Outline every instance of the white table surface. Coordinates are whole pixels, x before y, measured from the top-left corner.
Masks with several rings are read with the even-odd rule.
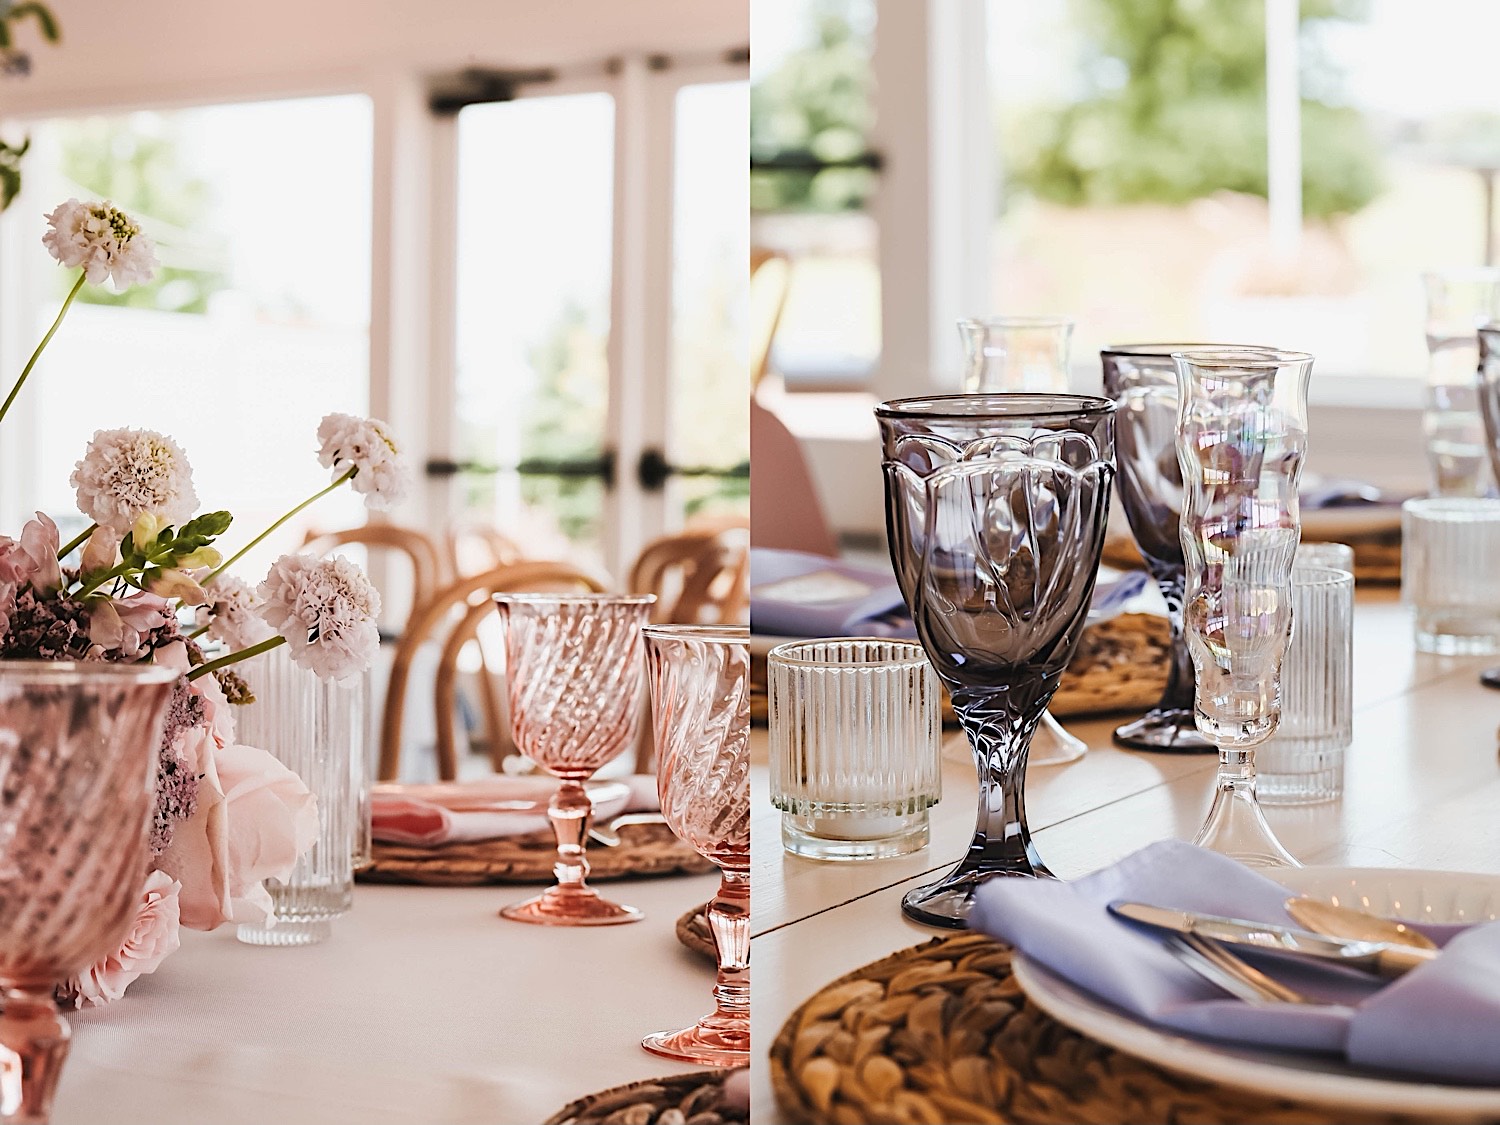
[[[528,887],[453,888],[357,886],[354,908],[326,943],[299,949],[240,945],[229,926],[210,934],[184,932],[183,946],[153,976],[142,978],[113,1006],[69,1015],[75,1037],[56,1100],[55,1125],[214,1123],[468,1123],[536,1125],[578,1096],[627,1082],[697,1069],[648,1055],[638,1043],[649,1032],[687,1026],[712,1009],[713,968],[675,940],[675,919],[713,894],[715,875],[600,883],[603,892],[646,911],[644,922],[600,928],[537,927],[500,920],[498,907],[536,892]]]
[[[1347,755],[1345,793],[1333,804],[1266,810],[1281,839],[1304,863],[1500,872],[1500,763],[1496,763],[1500,694],[1478,684],[1478,672],[1500,658],[1440,658],[1414,652],[1410,619],[1392,590],[1359,591],[1355,619],[1354,741]],[[867,963],[947,932],[909,923],[899,911],[902,894],[952,867],[963,855],[974,829],[978,782],[966,748],[951,738],[945,743],[942,802],[932,810],[930,845],[913,855],[884,861],[826,863],[789,856],[780,848],[779,813],[768,802],[765,731],[759,729],[752,739],[753,1007],[752,1120],[759,1125],[783,1121],[772,1092],[766,1058],[773,1039],[796,1007],[829,982]],[[1071,764],[1029,769],[1026,790],[1029,825],[1045,862],[1063,879],[1080,876],[1160,838],[1191,838],[1206,814],[1217,757],[1121,751],[1110,744],[1118,718],[1064,723],[1091,747],[1087,756]]]

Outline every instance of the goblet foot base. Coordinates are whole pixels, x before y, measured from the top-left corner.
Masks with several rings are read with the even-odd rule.
[[[1500,690],[1500,665],[1486,670],[1480,674],[1480,681],[1484,686]]]
[[[728,1019],[711,1015],[694,1027],[674,1032],[662,1032],[649,1035],[642,1040],[642,1048],[656,1055],[682,1062],[720,1067],[736,1067],[750,1065],[750,1036],[748,1020]]]
[[[58,1014],[51,983],[33,987],[7,987],[4,992],[4,1009],[0,1016],[0,1118],[7,1122],[43,1125],[50,1121],[52,1104],[61,1070],[69,1051],[71,1030]]]
[[[929,814],[924,811],[903,816],[854,818],[850,817],[826,818],[784,813],[782,817],[782,839],[785,852],[805,858],[828,861],[846,861],[887,858],[908,854],[927,845],[929,841]]]
[[[285,920],[277,919],[274,925],[262,925],[242,924],[237,927],[236,938],[242,943],[259,946],[278,947],[289,947],[313,945],[328,940],[332,934],[332,919],[308,920]]]
[[[1186,709],[1159,709],[1151,710],[1137,720],[1117,727],[1113,733],[1113,743],[1124,748],[1152,752],[1181,753],[1217,753],[1217,746],[1197,730],[1192,710]]]
[[[629,923],[642,920],[645,916],[638,909],[609,901],[590,888],[568,888],[553,886],[539,896],[502,908],[499,912],[500,917],[513,921],[543,925],[570,926],[597,926]]]
[[[1193,840],[1195,845],[1224,854],[1249,867],[1302,867],[1301,863],[1277,839],[1253,794],[1235,789],[1218,789],[1208,818]]]
[[[938,882],[919,887],[907,893],[902,899],[902,913],[910,919],[925,925],[951,929],[967,929],[974,896],[980,885],[993,878],[1054,878],[1052,874],[1041,862],[1032,849],[1018,860],[1012,859],[1002,865],[982,865],[965,860]]]
[[[1030,766],[1047,766],[1065,764],[1081,759],[1088,752],[1088,745],[1068,731],[1049,713],[1045,711],[1032,736],[1028,760]]]

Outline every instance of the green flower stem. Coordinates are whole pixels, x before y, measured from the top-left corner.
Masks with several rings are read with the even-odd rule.
[[[186,635],[186,639],[194,639],[206,633],[210,627],[209,625],[204,625],[194,630]]]
[[[224,656],[198,666],[187,674],[187,680],[191,681],[266,652],[285,643],[287,639],[279,634],[241,651]]]
[[[328,486],[293,508],[268,527],[263,532],[214,570],[199,583],[202,587],[207,588],[224,572],[237,561],[294,516],[354,477],[356,470],[351,468],[347,473],[335,480]]]
[[[96,574],[86,582],[70,596],[79,599],[83,599],[111,580],[119,578],[133,569],[129,564],[122,563],[116,567]]]
[[[60,548],[57,557],[60,561],[86,541],[100,525],[96,522],[92,524],[67,544]]]
[[[20,377],[0,408],[0,422],[4,418],[45,348],[53,337],[77,295],[81,290],[87,278],[81,271],[79,276],[66,298],[55,320],[27,362]]]

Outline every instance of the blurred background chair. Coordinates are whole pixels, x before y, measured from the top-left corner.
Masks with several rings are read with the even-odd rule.
[[[628,584],[631,592],[655,594],[658,600],[652,611],[652,622],[692,624],[742,624],[748,622],[748,570],[750,525],[742,517],[728,517],[649,542],[635,561]]]

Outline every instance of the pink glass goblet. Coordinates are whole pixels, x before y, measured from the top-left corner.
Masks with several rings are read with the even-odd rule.
[[[676,1060],[716,1066],[743,1066],[749,1063],[749,939],[750,935],[749,818],[749,630],[742,627],[653,625],[645,628],[661,810],[676,835],[721,869],[721,885],[708,907],[707,918],[717,952],[716,1010],[685,1030],[652,1034],[642,1041],[647,1051]]]
[[[69,1030],[56,1011],[53,989],[118,948],[134,916],[147,866],[158,745],[176,671],[158,666],[30,661],[0,661],[0,986],[5,1000],[0,1016],[0,1121],[46,1122],[69,1042]]]
[[[502,918],[544,925],[605,925],[639,921],[643,916],[639,910],[606,900],[585,883],[589,868],[585,853],[593,807],[582,782],[633,744],[638,718],[643,667],[641,630],[656,599],[651,595],[501,594],[495,598],[505,629],[506,665],[513,739],[521,752],[562,781],[547,810],[557,841],[556,883],[540,895],[500,910]]]

